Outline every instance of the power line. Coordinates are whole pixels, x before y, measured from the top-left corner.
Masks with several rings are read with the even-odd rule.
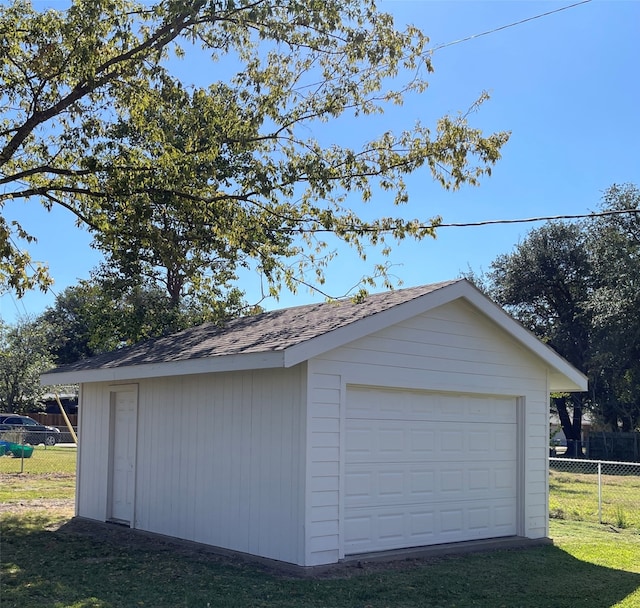
[[[439,50],[478,38],[495,33],[532,21],[583,5],[592,2],[592,0],[582,0],[576,3],[529,17],[476,34],[471,35],[461,39],[444,43],[428,49],[419,55],[421,58],[432,54]],[[322,84],[322,82],[312,82],[314,83],[304,84],[298,87],[297,90],[301,90],[305,89],[314,88]],[[365,70],[364,68],[356,70],[359,73]],[[329,81],[333,80],[338,77],[328,78]],[[406,55],[402,59],[406,59],[410,56]]]
[[[640,214],[640,209],[625,209],[623,210],[612,210],[582,214],[570,214],[547,216],[539,216],[528,218],[485,220],[474,222],[446,223],[438,223],[411,225],[412,230],[426,230],[443,228],[476,227],[491,225],[529,223],[544,221],[571,220],[613,216],[629,214]],[[294,234],[311,233],[348,233],[352,232],[386,234],[394,232],[405,227],[404,223],[398,223],[395,227],[383,228],[365,225],[342,228],[292,228],[280,230],[282,232]]]
[[[465,42],[484,36],[488,35],[516,26],[538,19],[588,3],[593,0],[582,0],[582,1],[563,7],[527,18],[489,30],[454,41],[435,46],[427,51],[428,53],[432,53],[441,49]]]
[[[601,212],[594,212],[586,214],[570,214],[550,216],[541,216],[529,218],[489,220],[475,222],[435,224],[431,226],[435,228],[450,227],[473,227],[489,225],[506,224],[529,223],[541,221],[548,221],[567,220],[582,219],[612,216],[628,214],[640,214],[640,209],[626,209],[622,210],[612,210]]]
[[[27,317],[28,313],[24,304],[25,303],[21,301],[22,307],[22,312],[12,292],[10,291],[9,291],[7,292],[10,296],[13,304],[19,317],[23,317],[21,316]]]

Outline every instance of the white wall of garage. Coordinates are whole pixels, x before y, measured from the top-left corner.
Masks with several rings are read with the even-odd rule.
[[[364,390],[391,389],[442,396],[459,405],[461,397],[505,399],[514,407],[515,435],[516,512],[515,533],[532,539],[548,536],[547,482],[548,405],[549,385],[546,366],[506,332],[464,300],[456,300],[352,342],[309,361],[307,437],[306,523],[305,565],[332,563],[357,550],[357,545],[347,539],[345,525],[351,486],[347,487],[348,415],[349,395]],[[441,535],[434,541],[465,540],[464,535],[453,538]],[[376,544],[362,543],[362,551],[372,550]]]
[[[135,387],[139,395],[135,452],[133,500],[130,524],[133,528],[290,563],[303,564],[304,482],[306,365],[302,364],[289,369],[259,370],[146,379],[127,384],[91,383],[84,385],[79,429],[82,439],[79,453],[77,516],[100,521],[109,521],[109,463],[113,461],[110,444],[110,397],[115,391]]]

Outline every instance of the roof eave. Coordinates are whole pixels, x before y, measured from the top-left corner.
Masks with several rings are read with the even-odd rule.
[[[564,374],[558,372],[554,370],[549,375],[549,383],[550,391],[555,393],[566,392],[586,392],[588,389],[588,378],[576,370],[577,374],[575,377],[571,378]]]
[[[256,369],[278,368],[284,366],[284,351],[267,352],[199,358],[175,361],[80,370],[74,370],[45,373],[40,376],[40,381],[43,386],[58,384],[74,383],[127,381],[151,378],[209,373],[216,372],[241,371]]]
[[[42,385],[93,382],[115,382],[158,377],[285,367],[291,367],[375,332],[460,298],[465,299],[541,360],[549,369],[550,390],[554,392],[581,392],[587,390],[587,377],[547,346],[465,279],[444,286],[408,301],[282,350],[188,359],[184,360],[64,371],[64,369],[41,375]]]

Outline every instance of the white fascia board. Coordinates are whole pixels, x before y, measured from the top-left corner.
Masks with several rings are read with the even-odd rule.
[[[307,341],[285,349],[285,367],[289,367],[317,356],[393,325],[399,323],[463,296],[470,285],[463,280],[446,286],[404,303],[392,307],[388,309]]]
[[[114,381],[197,374],[272,368],[279,368],[284,366],[284,355],[282,351],[199,358],[180,361],[124,366],[109,368],[102,368],[42,374],[40,378],[41,385]]]

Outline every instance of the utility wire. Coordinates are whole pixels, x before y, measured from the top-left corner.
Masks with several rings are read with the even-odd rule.
[[[561,12],[585,4],[589,3],[593,0],[580,0],[582,1],[540,14],[539,14],[514,22],[507,24],[476,34],[471,35],[461,39],[440,44],[426,50],[418,56],[422,57],[429,56],[439,50],[478,38],[495,33],[535,20]],[[300,86],[296,89],[300,91],[304,89],[314,88],[320,86],[323,82],[314,82]],[[358,73],[363,71],[363,69],[357,69]],[[402,59],[408,59],[407,54]],[[328,78],[329,82],[335,78]]]
[[[543,216],[528,218],[511,219],[489,220],[475,222],[457,223],[450,223],[434,224],[433,228],[452,227],[472,227],[488,225],[527,223],[543,221],[570,220],[612,216],[628,214],[640,214],[640,209],[626,209],[622,210],[612,210],[600,212],[596,212],[585,214],[570,214],[550,216]]]
[[[417,226],[420,229],[458,227],[476,227],[490,225],[497,225],[527,223],[542,221],[568,220],[610,216],[631,213],[640,214],[640,210],[615,210],[603,212],[586,214],[543,216],[527,218],[492,220],[486,220],[475,222],[447,223],[436,223]],[[431,54],[442,49],[466,42],[520,25],[592,2],[592,0],[583,0],[575,3],[536,15],[463,38],[438,45],[427,50],[424,54]],[[354,228],[345,230],[349,232],[353,231],[386,233],[392,232],[393,229],[384,230],[371,227]],[[335,230],[327,229],[313,229],[307,230],[291,229],[284,231],[289,233],[301,232],[310,233],[335,232]],[[48,285],[47,289],[57,298],[58,294]],[[34,266],[28,261],[28,266],[35,271]],[[14,304],[17,309],[17,304],[14,299]]]
[[[569,214],[549,216],[539,216],[528,218],[485,220],[475,222],[443,223],[434,222],[430,224],[413,225],[412,228],[419,230],[466,227],[475,227],[491,225],[529,223],[543,221],[549,221],[582,219],[613,216],[629,214],[640,214],[640,209],[626,209],[622,210],[613,210],[583,214]],[[386,234],[394,232],[396,229],[405,227],[403,223],[398,223],[396,227],[382,228],[371,226],[353,226],[339,229],[323,228],[296,228],[282,229],[281,232],[290,233],[333,233],[337,232],[344,233],[352,232]]]
[[[582,0],[582,1],[550,11],[530,17],[483,32],[466,37],[461,39],[438,45],[428,50],[427,53],[432,53],[441,49],[445,48],[498,32],[519,25],[541,18],[591,2],[593,0]]]
[[[9,294],[11,298],[13,304],[19,317],[27,317],[28,313],[24,304],[25,303],[21,301],[22,307],[22,312],[12,292],[8,291]]]

